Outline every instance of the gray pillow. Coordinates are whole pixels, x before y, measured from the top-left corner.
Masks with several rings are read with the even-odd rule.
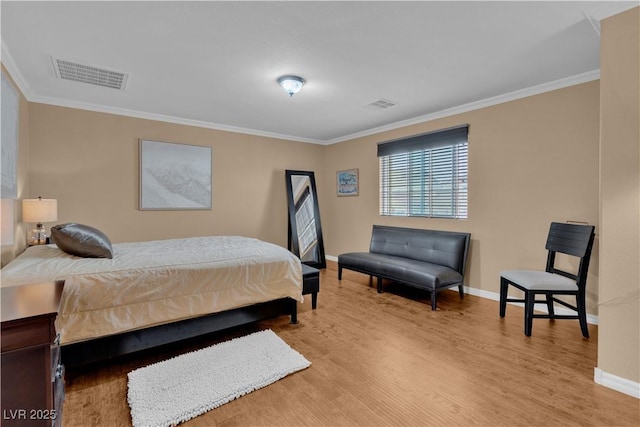
[[[101,231],[87,225],[71,223],[56,225],[51,228],[51,236],[55,244],[63,251],[72,255],[90,258],[113,258],[112,245],[108,237]]]

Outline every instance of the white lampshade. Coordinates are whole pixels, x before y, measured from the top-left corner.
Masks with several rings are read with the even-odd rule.
[[[39,197],[38,199],[23,199],[22,206],[23,222],[32,223],[40,223],[57,221],[57,199],[43,199]]]

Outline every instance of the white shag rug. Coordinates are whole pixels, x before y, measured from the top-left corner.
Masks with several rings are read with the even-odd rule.
[[[184,422],[246,394],[275,382],[294,372],[307,368],[311,363],[287,344],[272,331],[267,329],[167,360],[134,370],[128,374],[128,401],[134,426],[172,426]]]

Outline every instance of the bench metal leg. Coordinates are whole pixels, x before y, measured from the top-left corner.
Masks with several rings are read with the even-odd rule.
[[[459,293],[462,300],[464,297],[464,291],[463,286],[462,284],[458,286]]]
[[[377,291],[378,293],[382,293],[383,292],[382,281],[382,277],[377,277]]]
[[[438,291],[435,290],[431,291],[431,305],[432,311],[436,311],[436,302],[437,304],[436,298],[437,292]]]
[[[312,295],[312,309],[315,310],[317,306],[317,300],[318,294],[317,292],[313,292]]]
[[[338,280],[341,280],[342,278],[342,268],[343,268],[339,263],[338,268]]]

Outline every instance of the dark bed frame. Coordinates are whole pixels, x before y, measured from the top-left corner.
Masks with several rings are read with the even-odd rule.
[[[272,301],[234,309],[204,316],[152,327],[65,345],[61,346],[62,362],[67,367],[74,367],[107,360],[119,356],[187,339],[206,334],[220,331],[286,314],[291,316],[290,324],[297,324],[297,302],[289,297]]]

